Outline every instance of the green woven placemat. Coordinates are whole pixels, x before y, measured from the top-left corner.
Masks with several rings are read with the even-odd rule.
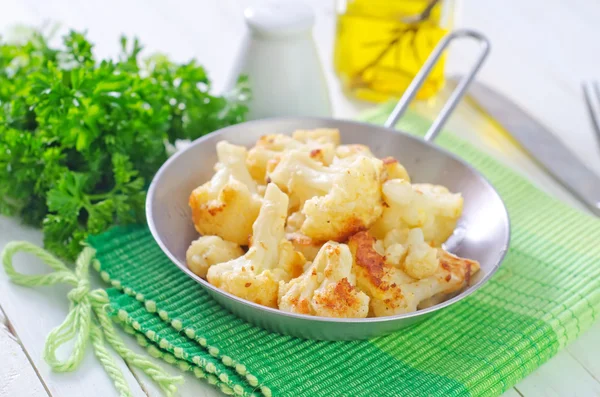
[[[220,307],[204,290],[169,261],[155,243],[145,227],[116,228],[91,240],[101,265],[101,276],[113,286],[109,291],[111,311],[151,354],[209,381],[227,394],[281,396],[352,396],[499,395],[542,364],[591,325],[600,309],[600,222],[549,197],[520,176],[465,142],[444,132],[437,142],[466,160],[483,173],[498,190],[509,210],[513,232],[510,250],[498,273],[478,292],[439,313],[430,320],[409,329],[368,341],[338,342],[308,341],[270,333],[242,321]],[[408,114],[399,127],[417,134],[423,133],[428,124],[416,116]],[[390,109],[383,107],[365,117],[369,122],[382,123]]]

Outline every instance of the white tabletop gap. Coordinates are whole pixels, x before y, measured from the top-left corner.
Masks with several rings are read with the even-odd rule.
[[[24,397],[49,395],[45,386],[40,378],[39,378],[16,336],[11,332],[11,326],[0,306],[0,350],[1,354],[0,361],[0,397],[7,397],[20,396]]]
[[[508,390],[501,396],[506,397],[523,397],[523,396],[516,388],[512,388]]]
[[[600,396],[600,383],[570,354],[568,350],[565,350],[539,368],[523,380],[517,386],[518,390],[526,397],[539,397],[556,396],[585,397]]]
[[[571,355],[594,379],[600,383],[600,322],[596,322],[593,326],[570,345],[566,348]]]

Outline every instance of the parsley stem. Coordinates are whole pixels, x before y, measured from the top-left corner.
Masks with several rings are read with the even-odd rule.
[[[103,200],[110,197],[111,196],[117,191],[118,186],[116,186],[108,192],[104,193],[92,194],[87,194],[85,195],[89,198],[88,199],[96,201]]]

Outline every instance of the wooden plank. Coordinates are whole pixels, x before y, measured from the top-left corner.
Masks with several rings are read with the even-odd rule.
[[[590,373],[570,354],[568,350],[563,350],[553,358],[535,371],[517,385],[516,388],[524,397],[559,397],[563,396],[576,397],[581,397],[600,396],[600,383],[590,375]]]
[[[0,397],[27,396],[48,396],[47,391],[35,372],[30,362],[18,340],[10,331],[9,323],[0,307],[0,350],[1,354],[0,365]]]
[[[511,388],[504,393],[503,392],[502,397],[523,397],[523,395],[518,391],[514,388]]]
[[[577,340],[567,347],[567,349],[575,360],[585,368],[588,373],[598,381],[600,382],[600,322],[598,322],[594,325]]]
[[[90,390],[101,396],[116,396],[117,394],[111,380],[94,356],[90,346],[79,369],[71,373],[54,373],[43,360],[42,353],[45,340],[50,330],[64,321],[69,309],[67,295],[69,287],[60,285],[49,287],[26,288],[11,283],[4,272],[0,270],[0,303],[24,349],[51,395],[63,397],[77,397],[89,394]],[[0,250],[2,250],[7,242],[14,240],[26,240],[41,245],[41,235],[38,230],[24,227],[15,219],[0,217]],[[40,262],[25,255],[17,255],[14,261],[15,267],[26,273],[38,273],[49,271]],[[114,356],[135,396],[145,396],[139,384],[121,358]],[[64,348],[59,350],[59,357],[64,356],[67,350]]]

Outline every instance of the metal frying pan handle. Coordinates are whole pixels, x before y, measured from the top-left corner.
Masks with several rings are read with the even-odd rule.
[[[468,30],[456,30],[445,36],[438,44],[428,58],[421,69],[420,69],[386,121],[384,126],[388,128],[393,128],[397,122],[404,113],[429,74],[441,56],[443,52],[454,39],[466,37],[473,39],[480,43],[480,52],[475,62],[467,74],[462,78],[439,114],[427,132],[424,137],[424,141],[432,141],[439,133],[448,118],[466,91],[469,85],[479,70],[488,54],[490,49],[490,44],[487,38],[476,31]]]

